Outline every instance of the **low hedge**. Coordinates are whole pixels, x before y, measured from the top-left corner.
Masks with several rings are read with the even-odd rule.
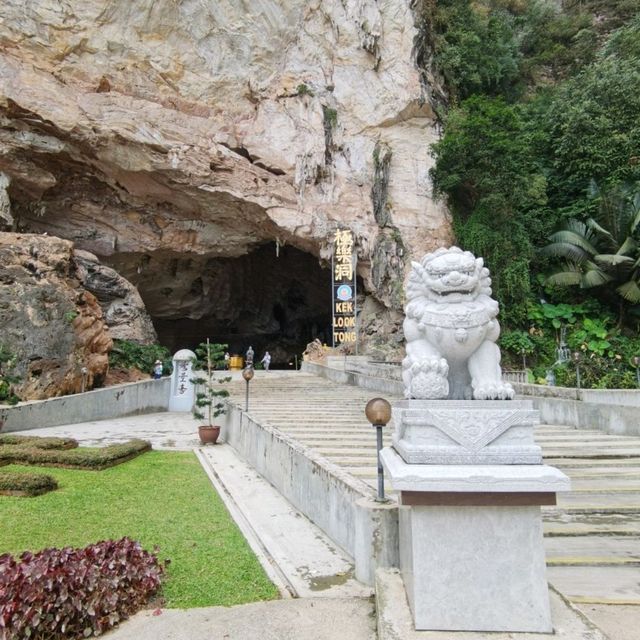
[[[37,496],[58,489],[57,481],[51,476],[43,474],[16,472],[14,473],[8,472],[0,472],[0,495],[5,495],[27,497]]]
[[[155,555],[142,549],[140,543],[127,538],[116,541],[108,540],[80,549],[46,549],[37,553],[24,552],[18,560],[8,554],[0,555],[0,637],[4,640],[49,640],[55,638],[79,639],[100,635],[141,608],[158,591],[165,568]]]
[[[5,445],[12,446],[34,447],[41,449],[50,449],[63,450],[77,448],[79,443],[74,439],[61,437],[44,437],[28,436],[8,435],[0,435],[0,447]]]
[[[135,439],[127,442],[100,448],[93,448],[79,447],[72,449],[44,449],[33,446],[26,446],[4,445],[0,446],[0,462],[18,464],[99,470],[120,464],[152,449],[151,444],[147,441]]]

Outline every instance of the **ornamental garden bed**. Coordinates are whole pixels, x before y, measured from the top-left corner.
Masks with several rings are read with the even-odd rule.
[[[43,438],[28,436],[0,435],[0,467],[12,464],[80,469],[101,470],[126,462],[151,449],[150,443],[142,440],[134,440],[101,448],[89,448],[79,447],[76,440],[69,438]],[[27,497],[37,496],[58,488],[57,482],[51,476],[27,471],[2,471],[0,475],[0,495]]]

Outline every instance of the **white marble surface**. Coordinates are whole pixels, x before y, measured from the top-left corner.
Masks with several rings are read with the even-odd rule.
[[[393,439],[394,447],[406,462],[421,464],[540,464],[542,460],[541,448],[534,442],[534,428],[539,422],[539,413],[533,409],[531,401],[518,401],[406,400],[394,403],[393,414],[395,429]]]
[[[498,303],[491,298],[491,279],[482,259],[457,247],[439,248],[425,255],[420,262],[413,262],[406,289],[407,302],[403,327],[406,340],[406,356],[402,364],[406,398],[444,399],[511,400],[514,396],[514,391],[510,384],[502,381],[500,362],[500,351],[496,343],[501,330],[497,321]]]
[[[542,533],[540,507],[424,507],[401,508],[400,529],[400,546],[401,568],[416,630],[552,632]]]
[[[546,465],[451,465],[407,464],[393,448],[387,447],[381,451],[381,458],[386,472],[394,489],[398,491],[447,492],[558,492],[570,490],[570,479],[557,468]]]

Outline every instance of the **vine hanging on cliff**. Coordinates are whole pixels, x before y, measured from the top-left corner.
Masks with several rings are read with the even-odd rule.
[[[391,223],[390,210],[388,202],[388,191],[390,167],[392,156],[391,148],[385,143],[378,141],[375,146],[373,152],[374,174],[373,184],[371,193],[374,217],[380,228],[387,226]]]

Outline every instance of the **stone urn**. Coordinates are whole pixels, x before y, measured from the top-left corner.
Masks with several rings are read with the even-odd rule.
[[[198,427],[199,438],[202,445],[211,444],[215,444],[219,438],[221,427],[219,426],[214,426],[204,425]]]

